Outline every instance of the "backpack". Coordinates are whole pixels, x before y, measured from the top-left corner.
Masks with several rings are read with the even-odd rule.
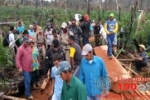
[[[5,47],[9,46],[9,34],[5,34],[7,35],[4,35],[3,46]]]

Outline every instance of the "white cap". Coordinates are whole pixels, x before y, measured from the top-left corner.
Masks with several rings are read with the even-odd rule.
[[[63,22],[61,26],[62,28],[66,28],[67,27],[67,23]]]
[[[29,28],[33,28],[33,25],[29,25]]]
[[[90,44],[86,44],[83,48],[82,53],[82,55],[86,55],[90,52],[88,51],[93,51],[93,49],[91,45]]]

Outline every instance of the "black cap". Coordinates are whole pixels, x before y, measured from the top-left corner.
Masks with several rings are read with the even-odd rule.
[[[59,46],[59,41],[56,39],[54,39],[53,42],[53,46],[54,48],[58,48]]]

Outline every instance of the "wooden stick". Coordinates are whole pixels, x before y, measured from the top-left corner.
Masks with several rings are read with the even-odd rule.
[[[123,66],[129,70],[136,75],[140,75],[128,67],[124,65],[124,64],[120,62],[122,66]]]
[[[0,25],[9,24],[17,24],[19,22],[0,22]]]
[[[3,94],[2,99],[6,99],[15,100],[28,100],[26,99],[21,98],[10,96],[4,95]]]
[[[130,61],[129,69],[131,69],[132,65],[132,63]],[[130,74],[130,70],[128,70],[129,75]]]
[[[124,97],[122,93],[121,96],[121,100],[124,100]]]
[[[146,100],[145,97],[142,97],[144,96],[140,94],[139,91],[135,90],[136,93],[145,100]]]
[[[133,61],[135,60],[129,59],[118,59],[116,60],[123,61]]]

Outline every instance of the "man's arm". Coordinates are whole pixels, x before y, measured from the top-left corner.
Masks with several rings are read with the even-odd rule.
[[[52,82],[51,86],[52,86],[50,93],[50,96],[52,96],[54,88],[55,80],[53,69],[53,67],[51,73],[50,77],[52,78]]]
[[[118,31],[118,23],[116,21],[115,30],[114,28],[113,33],[115,33],[115,35]]]
[[[104,29],[108,35],[110,33],[107,29],[107,23],[104,24]]]
[[[70,55],[69,53],[70,57],[70,63],[73,70],[74,70],[74,56],[76,51],[75,48],[71,47],[70,48]]]
[[[19,70],[20,72],[22,69],[21,62],[22,50],[18,49],[16,57],[16,65],[18,66],[16,66]]]

